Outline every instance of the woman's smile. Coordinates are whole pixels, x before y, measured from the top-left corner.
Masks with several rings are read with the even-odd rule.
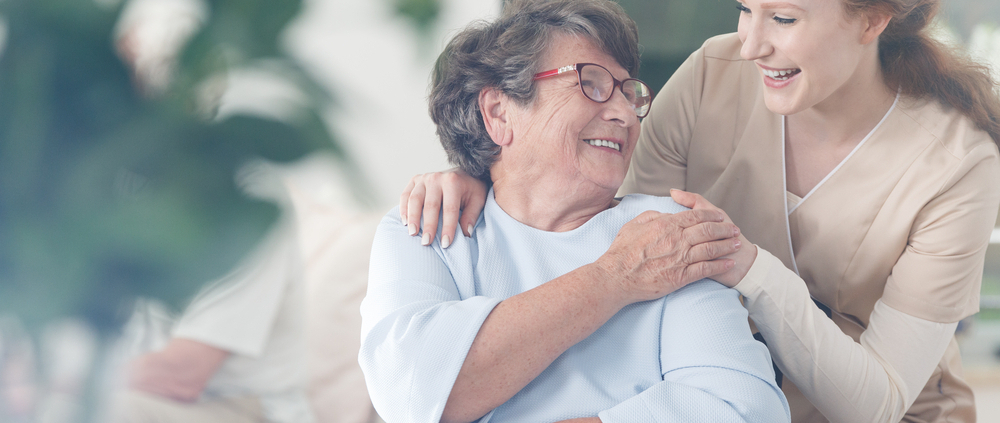
[[[764,75],[774,80],[779,81],[783,81],[787,80],[802,71],[798,69],[776,70],[772,70],[762,67],[762,71]]]
[[[600,148],[604,148],[613,150],[619,153],[621,152],[621,142],[613,141],[605,139],[587,139],[583,141],[592,146]]]
[[[759,67],[763,76],[763,81],[766,87],[774,89],[780,89],[789,85],[802,73],[801,69],[793,68],[777,69],[758,64]]]

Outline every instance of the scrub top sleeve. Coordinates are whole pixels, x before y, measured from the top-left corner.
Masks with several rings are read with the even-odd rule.
[[[892,309],[879,300],[876,304],[868,326],[859,343],[845,334],[813,302],[803,281],[766,250],[759,248],[757,258],[748,273],[735,288],[743,294],[751,317],[767,340],[776,364],[819,411],[832,422],[898,422],[916,399],[953,336],[956,324],[942,324],[920,319]]]
[[[281,304],[288,288],[297,278],[301,278],[301,264],[295,241],[295,226],[286,222],[274,229],[260,244],[233,272],[204,289],[190,304],[173,330],[173,336],[198,341],[240,355],[253,358],[259,357],[264,351]]]
[[[705,56],[704,47],[695,52],[684,62],[655,96],[649,114],[642,122],[640,136],[632,156],[630,167],[623,183],[618,192],[619,196],[635,193],[663,196],[668,196],[671,188],[686,189],[687,160],[689,145],[700,105],[705,71]]]
[[[442,258],[440,246],[436,240],[431,247],[421,246],[419,237],[411,237],[399,220],[398,207],[388,213],[377,229],[372,250],[368,291],[361,305],[362,325],[362,339],[359,359],[373,404],[378,412],[386,421],[413,422],[439,421],[459,371],[483,322],[500,300],[478,296],[462,299],[451,271]],[[457,254],[457,249],[472,248],[469,239],[459,236],[448,252]],[[471,285],[473,281],[461,281]]]
[[[693,421],[746,422],[787,422],[791,419],[787,401],[776,384],[767,348],[752,338],[747,321],[747,311],[739,304],[737,292],[710,280],[702,280],[670,294],[665,300],[661,337],[661,364],[664,380],[614,407],[599,414],[604,423],[641,421],[660,422]]]
[[[961,160],[952,177],[942,182],[941,193],[923,207],[913,224],[906,248],[895,264],[887,281],[882,299],[890,307],[916,317],[942,323],[952,323],[977,312],[979,308],[979,296],[986,250],[1000,204],[1000,163],[996,145],[984,143],[972,150]]]

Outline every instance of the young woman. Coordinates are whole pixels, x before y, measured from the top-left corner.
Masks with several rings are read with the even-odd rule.
[[[964,381],[954,331],[959,320],[977,312],[984,255],[1000,203],[1000,162],[996,143],[1000,138],[1000,104],[988,73],[927,36],[927,28],[938,7],[938,0],[790,0],[779,2],[740,0],[739,33],[712,38],[689,58],[659,93],[645,122],[621,194],[637,192],[672,195],[679,203],[696,208],[722,208],[758,248],[742,248],[734,257],[742,274],[716,278],[738,291],[781,371],[794,422],[975,422],[973,394]],[[415,178],[400,203],[409,222],[433,221],[444,204],[444,234],[453,231],[459,208],[464,208],[462,227],[477,217],[485,187],[462,175],[436,174]]]

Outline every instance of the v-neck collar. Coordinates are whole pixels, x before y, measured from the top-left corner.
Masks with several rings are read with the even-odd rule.
[[[852,157],[872,136],[881,126],[886,120],[895,108],[901,95],[898,92],[891,106],[878,123],[852,150],[846,157],[817,184],[790,209],[786,205],[786,215],[790,215],[800,206],[804,203]],[[782,150],[782,165],[784,177],[784,189],[788,193],[787,182],[786,145],[787,127],[786,116],[782,115],[781,119],[782,131],[782,138],[781,142]]]

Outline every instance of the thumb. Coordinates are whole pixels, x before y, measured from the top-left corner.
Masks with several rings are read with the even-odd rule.
[[[671,189],[670,192],[671,197],[674,201],[683,206],[693,209],[697,202],[697,195],[682,190],[676,189]]]

